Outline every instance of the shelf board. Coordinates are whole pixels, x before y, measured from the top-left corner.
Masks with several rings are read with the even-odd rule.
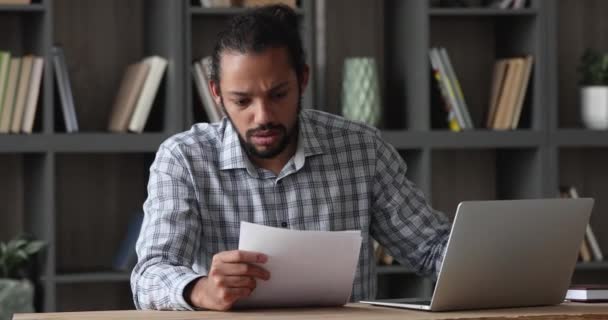
[[[433,8],[429,9],[430,16],[443,17],[459,17],[476,16],[483,17],[506,16],[534,16],[538,14],[538,10],[536,9],[524,8],[526,9],[508,9],[486,8]]]
[[[400,265],[378,265],[377,268],[377,275],[381,275],[400,274],[415,274],[412,270],[404,266]]]
[[[0,5],[0,13],[11,12],[44,12],[46,9],[44,5],[40,4],[33,4],[29,5]]]
[[[601,130],[572,129],[561,129],[554,133],[552,139],[558,146],[567,147],[608,147],[608,130],[605,131]]]
[[[84,152],[153,152],[157,151],[159,146],[169,135],[162,133],[125,134],[105,133],[72,133],[68,134],[55,134],[53,137],[53,150],[59,152],[79,153]]]
[[[398,149],[414,149],[427,147],[440,149],[461,148],[532,148],[542,146],[544,136],[542,132],[526,130],[508,131],[477,130],[457,132],[452,132],[447,130],[431,131],[383,130],[382,135],[387,141]]]
[[[49,139],[47,135],[35,133],[33,134],[0,134],[0,153],[43,153],[49,150]]]
[[[191,15],[196,16],[231,16],[236,15],[242,13],[246,11],[251,8],[236,7],[220,8],[207,8],[192,6],[190,10]],[[297,15],[303,15],[303,10],[298,7],[295,11]]]
[[[109,271],[104,272],[97,272],[75,273],[69,273],[56,275],[54,278],[56,283],[60,284],[75,283],[107,282],[122,282],[129,281],[131,273],[129,272]]]
[[[608,261],[595,261],[591,262],[578,262],[576,266],[576,271],[608,271]]]

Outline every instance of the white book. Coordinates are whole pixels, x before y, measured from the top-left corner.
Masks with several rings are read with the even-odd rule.
[[[604,285],[581,285],[569,288],[566,295],[566,300],[577,301],[604,301],[608,300],[608,286]]]
[[[210,97],[211,95],[212,98],[210,89],[209,82],[211,78],[212,62],[212,57],[210,56],[206,56],[200,60],[200,64],[203,76],[205,77],[205,83],[207,83],[206,87],[209,91]],[[219,116],[220,121],[225,115],[224,111],[219,104],[215,103],[215,99],[211,98],[212,99],[214,108]]]
[[[221,118],[217,111],[215,107],[215,102],[212,97],[206,78],[203,73],[201,65],[196,61],[193,66],[192,72],[196,87],[204,109],[207,115],[209,122],[218,122]]]
[[[463,93],[458,79],[456,75],[450,59],[446,49],[444,48],[439,48],[438,50],[439,56],[446,69],[448,81],[451,85],[454,91],[454,94],[463,116],[468,129],[474,129],[474,125],[469,112],[468,107],[465,101]]]
[[[167,60],[158,56],[153,56],[144,59],[143,63],[149,64],[150,68],[139,97],[136,104],[135,109],[129,124],[129,130],[138,133],[142,133],[146,123],[163,76],[167,65]]]
[[[21,129],[22,125],[26,101],[28,93],[31,76],[31,74],[34,58],[32,55],[28,55],[22,58],[22,63],[19,80],[13,113],[11,122],[10,133],[19,133]]]
[[[40,94],[40,90],[44,60],[42,57],[34,57],[31,76],[29,85],[28,96],[26,102],[23,120],[22,129],[23,133],[32,133],[35,116]]]
[[[599,246],[597,239],[590,225],[588,223],[586,230],[586,236],[591,250],[593,255],[594,260],[599,261],[603,261],[603,254],[600,247]]]
[[[67,133],[78,132],[78,126],[76,118],[75,107],[66,63],[65,56],[61,47],[54,46],[53,49],[53,60],[55,71],[56,80],[60,97],[63,114]]]

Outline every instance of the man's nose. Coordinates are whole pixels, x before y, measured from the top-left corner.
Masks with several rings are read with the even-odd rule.
[[[255,112],[254,119],[255,123],[261,125],[265,124],[272,123],[274,119],[274,117],[271,104],[268,101],[264,100],[260,100],[257,104],[255,108]]]

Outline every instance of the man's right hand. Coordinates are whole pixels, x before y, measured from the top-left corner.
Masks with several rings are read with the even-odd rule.
[[[268,280],[270,277],[270,273],[264,269],[253,264],[264,264],[268,259],[266,255],[260,253],[238,250],[221,252],[213,256],[212,264],[207,277],[204,277],[197,280],[186,294],[192,304],[196,307],[214,310],[224,311],[230,309],[235,302],[239,299],[250,295],[256,287],[256,279]]]

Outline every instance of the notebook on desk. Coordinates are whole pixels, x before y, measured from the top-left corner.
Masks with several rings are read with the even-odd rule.
[[[591,198],[573,199],[549,199],[461,202],[458,207],[433,295],[429,301],[417,299],[396,299],[361,301],[368,304],[433,311],[441,311],[549,305],[562,303],[566,294],[576,263],[580,247],[594,202]]]

